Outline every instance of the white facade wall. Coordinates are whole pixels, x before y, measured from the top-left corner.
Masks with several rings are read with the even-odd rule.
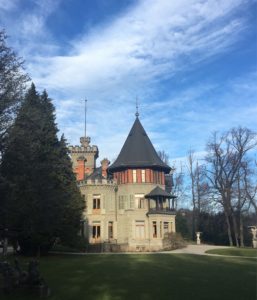
[[[85,196],[86,208],[84,215],[86,220],[85,231],[86,236],[90,244],[99,243],[111,243],[121,245],[126,245],[124,249],[128,251],[156,251],[162,249],[163,245],[164,230],[168,229],[169,232],[175,232],[175,214],[148,214],[148,205],[149,199],[143,199],[144,204],[141,209],[135,206],[139,203],[135,199],[137,195],[145,195],[155,188],[156,184],[135,184],[117,184],[103,179],[103,183],[88,182],[80,186],[81,193]],[[94,198],[100,198],[100,208],[94,208]],[[157,235],[154,236],[153,222],[156,222]],[[110,238],[109,226],[112,221],[112,238]],[[97,226],[100,226],[100,236],[96,237]],[[165,223],[166,229],[164,229]]]

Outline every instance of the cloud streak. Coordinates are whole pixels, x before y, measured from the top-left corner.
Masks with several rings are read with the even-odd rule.
[[[204,1],[192,0],[157,1],[151,0],[141,1],[115,18],[110,23],[91,28],[79,33],[65,46],[54,39],[47,22],[57,9],[61,9],[62,1],[34,1],[33,9],[28,12],[23,11],[16,25],[18,48],[23,49],[22,55],[27,59],[28,71],[39,89],[46,88],[53,99],[57,109],[57,120],[61,130],[72,144],[78,143],[79,139],[83,132],[83,98],[88,96],[88,131],[92,137],[92,141],[99,146],[101,158],[107,156],[111,159],[117,155],[127,135],[134,118],[135,96],[139,95],[142,121],[158,149],[165,149],[172,159],[184,155],[191,146],[198,152],[203,151],[205,140],[213,129],[226,129],[239,123],[251,126],[256,107],[251,103],[245,108],[239,94],[247,95],[247,101],[251,102],[256,91],[253,83],[257,74],[251,73],[246,81],[243,76],[224,83],[222,89],[219,83],[208,78],[208,70],[205,74],[205,78],[187,87],[182,90],[171,85],[175,77],[185,77],[193,70],[200,68],[206,63],[230,51],[239,42],[249,25],[247,15],[241,13],[242,9],[248,5],[250,1],[238,0],[208,0]],[[168,82],[165,87],[165,93],[163,90],[164,82]],[[10,11],[18,8],[10,7]],[[216,100],[217,94],[221,100]]]

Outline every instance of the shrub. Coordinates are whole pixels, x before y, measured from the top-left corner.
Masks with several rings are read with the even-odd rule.
[[[180,233],[167,233],[164,238],[163,241],[163,249],[166,250],[173,250],[182,248],[186,247],[186,243],[184,239],[183,238]]]

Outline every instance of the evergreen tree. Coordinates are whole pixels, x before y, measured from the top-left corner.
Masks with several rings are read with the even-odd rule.
[[[19,245],[20,244],[22,253],[33,254],[40,252],[47,252],[57,237],[61,237],[62,239],[69,238],[77,234],[79,227],[82,210],[83,209],[82,200],[75,182],[64,139],[58,140],[57,135],[57,128],[55,122],[54,108],[46,92],[40,96],[36,91],[33,83],[26,95],[13,127],[10,132],[8,146],[3,156],[2,171],[8,183],[8,189],[6,193],[5,204],[5,226],[11,231],[17,232]]]

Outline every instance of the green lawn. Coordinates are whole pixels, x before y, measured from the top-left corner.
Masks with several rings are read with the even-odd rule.
[[[249,257],[253,257],[257,258],[257,249],[245,248],[225,248],[223,249],[214,249],[206,251],[206,253],[213,254],[223,255],[230,256],[234,256]]]
[[[256,300],[256,272],[257,264],[255,259],[232,258],[177,254],[109,255],[65,256],[51,256],[40,259],[40,271],[52,289],[50,300],[118,300],[122,299],[127,300],[202,300],[231,300]],[[30,300],[39,298],[26,295],[20,296],[16,294],[5,296],[0,291],[0,299],[19,300]],[[23,265],[26,260],[22,260]]]

